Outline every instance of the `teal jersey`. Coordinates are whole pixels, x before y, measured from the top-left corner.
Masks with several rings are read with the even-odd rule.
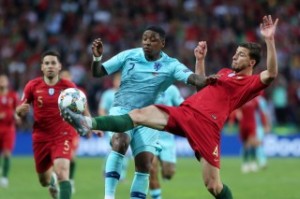
[[[176,86],[172,85],[167,89],[167,90],[159,94],[158,98],[156,100],[155,104],[162,104],[170,106],[179,106],[184,100],[180,93],[179,89]]]
[[[165,90],[175,81],[180,81],[186,83],[188,78],[193,72],[175,58],[172,58],[163,52],[161,52],[161,58],[155,61],[147,61],[142,48],[136,48],[121,52],[110,59],[103,63],[103,66],[109,75],[117,71],[121,71],[121,81],[119,90],[115,93],[114,107],[123,107],[129,111],[136,108],[139,108],[154,104],[159,93]]]
[[[104,109],[107,114],[109,113],[109,111],[113,104],[114,98],[116,91],[116,89],[109,89],[104,92],[103,93],[100,100],[99,106],[98,108]]]
[[[258,104],[260,111],[268,117],[269,116],[268,111],[268,106],[267,102],[264,97],[258,96]],[[256,125],[261,127],[262,125],[263,127],[262,120],[262,119],[258,111],[256,111],[255,116],[256,121]]]

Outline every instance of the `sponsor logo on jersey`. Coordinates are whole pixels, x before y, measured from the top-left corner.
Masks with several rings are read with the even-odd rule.
[[[37,90],[36,93],[42,93],[44,91],[42,90]]]

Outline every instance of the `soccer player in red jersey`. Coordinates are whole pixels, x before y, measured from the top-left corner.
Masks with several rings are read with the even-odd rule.
[[[71,155],[70,165],[69,178],[71,184],[72,190],[73,195],[75,192],[75,183],[74,178],[76,167],[76,153],[79,146],[80,136],[76,133],[74,133],[74,136],[72,140],[71,147],[72,150]],[[62,70],[60,73],[60,78],[65,79],[71,81],[72,81],[72,77],[70,72],[67,70]],[[74,131],[76,131],[75,128]]]
[[[0,179],[0,187],[7,188],[9,184],[8,178],[10,167],[11,169],[11,163],[10,165],[12,152],[15,144],[15,130],[16,132],[15,125],[16,121],[20,121],[20,119],[15,113],[15,109],[18,103],[19,98],[17,93],[9,89],[9,81],[7,76],[3,74],[0,74],[0,154],[2,159],[3,157],[2,164],[2,175]]]
[[[92,118],[73,113],[68,109],[62,110],[62,115],[69,123],[75,127],[80,134],[86,134],[92,129],[108,130],[116,132],[123,132],[136,126],[141,125],[156,129],[170,132],[177,135],[185,136],[188,140],[198,160],[201,160],[203,172],[202,172],[204,183],[209,192],[217,199],[231,199],[232,195],[230,190],[226,185],[222,183],[220,176],[220,133],[230,113],[255,97],[272,82],[277,76],[278,71],[276,50],[274,37],[278,21],[277,18],[273,24],[272,16],[263,16],[263,21],[260,26],[260,32],[265,41],[267,49],[267,66],[265,70],[258,74],[252,75],[254,67],[259,63],[261,48],[259,44],[253,43],[246,43],[240,44],[232,58],[232,69],[225,68],[220,70],[217,74],[220,78],[213,84],[209,84],[200,91],[188,98],[178,107],[172,107],[161,105],[153,105],[140,109],[136,109],[124,115],[116,116],[103,116]],[[198,45],[195,51],[202,51],[206,55],[207,50],[206,46]],[[195,71],[199,74],[204,73],[204,63],[201,71]],[[204,59],[196,61],[204,61]]]
[[[257,114],[259,114],[259,118],[261,118],[262,123],[263,127],[268,126],[267,116],[262,109],[259,103],[259,96],[253,99],[245,104],[240,108],[232,112],[230,116],[229,124],[232,124],[235,118],[239,121],[239,133],[241,141],[243,145],[243,163],[241,169],[243,173],[247,173],[252,171],[254,172],[258,170],[258,166],[256,160],[256,148],[261,144],[257,136],[257,131],[258,127],[257,120]]]
[[[36,171],[38,175],[40,184],[44,187],[49,187],[50,194],[54,198],[67,199],[71,199],[71,185],[69,179],[70,160],[72,156],[72,146],[75,130],[61,118],[58,103],[58,97],[61,91],[68,88],[77,86],[73,83],[65,79],[60,79],[59,74],[62,67],[59,53],[55,51],[47,51],[42,54],[41,61],[41,69],[43,73],[43,76],[29,81],[25,86],[23,95],[21,99],[21,104],[17,107],[16,111],[18,115],[23,116],[29,111],[30,105],[32,105],[34,114],[34,121],[32,137],[33,141],[33,148]],[[56,182],[56,176],[58,182]]]

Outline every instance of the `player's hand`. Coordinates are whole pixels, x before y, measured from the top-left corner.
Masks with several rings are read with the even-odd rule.
[[[273,22],[271,15],[268,15],[263,17],[263,21],[260,25],[260,30],[261,34],[264,38],[270,40],[268,39],[273,39],[273,37],[274,37],[277,26],[278,20],[279,22],[278,18],[276,19],[274,23]]]
[[[199,61],[204,59],[207,53],[207,45],[206,41],[200,41],[194,50],[194,54],[197,60]]]
[[[99,137],[103,137],[104,136],[104,132],[99,130],[93,130],[93,133]]]
[[[206,84],[208,85],[215,84],[217,81],[219,77],[219,75],[213,74],[214,75],[210,75],[206,77]]]
[[[25,99],[23,103],[19,105],[16,109],[16,112],[18,115],[23,117],[24,116],[29,112],[30,106],[27,102],[27,99]]]
[[[101,38],[98,38],[94,40],[92,44],[92,51],[94,56],[96,57],[100,57],[102,55],[103,51],[103,44],[101,40]]]

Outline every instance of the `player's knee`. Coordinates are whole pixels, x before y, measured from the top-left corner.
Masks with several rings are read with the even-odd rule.
[[[68,167],[62,167],[64,168],[57,169],[57,170],[56,172],[58,181],[64,181],[69,179],[69,174],[68,176],[69,170],[68,172]]]
[[[207,189],[211,194],[215,196],[218,195],[220,188],[219,183],[217,181],[213,180],[207,180],[206,182],[205,180],[205,185]]]
[[[129,144],[129,138],[128,138],[124,136],[116,136],[116,137],[114,136],[111,142],[112,148],[113,150],[118,152],[122,154],[125,154],[128,148]]]

